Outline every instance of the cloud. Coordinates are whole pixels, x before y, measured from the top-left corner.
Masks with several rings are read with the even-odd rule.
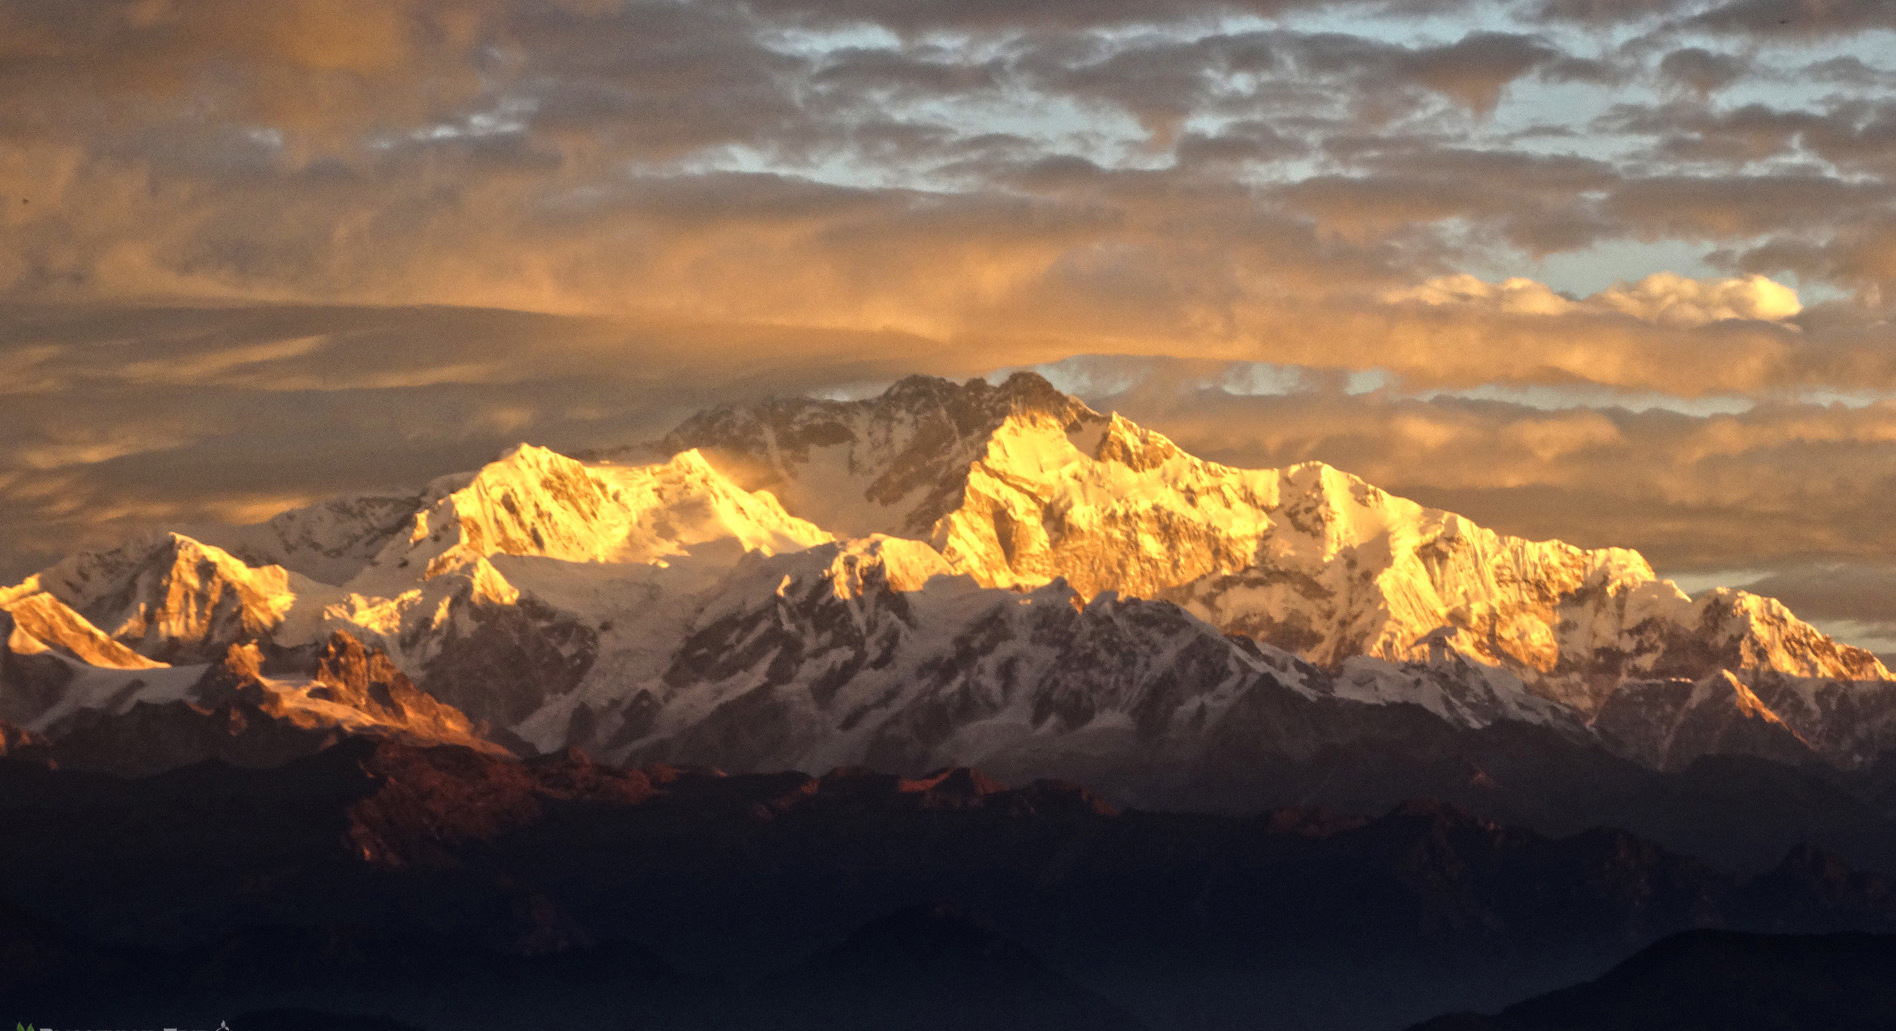
[[[1896,565],[1873,564],[1804,563],[1777,570],[1746,585],[1747,589],[1778,598],[1807,618],[1823,620],[1850,620],[1881,625],[1887,636],[1896,637],[1896,633],[1887,632],[1896,629]]]
[[[1883,0],[1678,0],[1543,0],[1536,13],[1547,19],[1607,26],[1627,23],[1662,22],[1675,31],[1698,31],[1762,37],[1822,37],[1896,26],[1896,15]]]
[[[419,73],[434,77],[433,97],[454,98],[479,88],[468,62],[476,42],[469,28],[487,5],[416,0],[160,0],[111,0],[71,5],[5,0],[0,3],[0,85],[10,96],[0,127],[17,134],[63,137],[104,120],[129,128],[165,121],[180,106],[235,119],[263,118],[318,132],[336,119],[360,119],[397,111],[413,116],[426,110],[430,102],[404,87]]]
[[[1805,147],[1852,165],[1852,178],[1802,169],[1719,177],[1668,163],[1705,160],[1707,151],[1589,153],[1502,133],[1511,100],[1558,83],[1616,94],[1621,55],[1547,33],[1402,28],[1403,9],[1327,4],[1324,31],[1298,28],[1305,3],[1180,7],[1127,0],[1106,5],[767,2],[747,6],[404,0],[353,20],[296,0],[272,0],[247,19],[227,0],[164,5],[0,5],[15,32],[0,73],[19,101],[0,117],[0,293],[23,300],[95,301],[153,297],[329,303],[440,304],[894,330],[950,339],[1118,328],[1089,346],[1168,336],[1228,350],[1289,318],[1278,299],[1376,292],[1438,275],[1623,242],[1684,238],[1859,275],[1810,250],[1890,202],[1888,182],[1868,171],[1886,150],[1882,117],[1863,108],[1756,113],[1754,160]],[[1626,106],[1615,132],[1728,141],[1743,133],[1735,118]],[[1236,11],[1278,18],[1267,24],[1228,20]]]
[[[1802,75],[1813,81],[1859,87],[1896,85],[1896,73],[1869,65],[1860,58],[1853,55],[1845,55],[1812,62],[1802,70]]]
[[[1459,305],[1477,306],[1508,315],[1560,316],[1576,313],[1616,313],[1660,325],[1686,328],[1728,320],[1785,322],[1803,311],[1796,290],[1757,274],[1714,280],[1700,280],[1660,271],[1633,283],[1622,282],[1579,301],[1563,297],[1544,284],[1520,276],[1492,283],[1464,273],[1435,278],[1415,287],[1386,292],[1382,298],[1391,303],[1418,303],[1431,306]]]
[[[1800,169],[1788,172],[1739,175],[1655,175],[1628,182],[1604,199],[1603,212],[1619,223],[1623,233],[1648,239],[1745,239],[1780,233],[1800,235],[1813,226],[1839,226],[1885,208],[1892,198],[1890,183],[1872,180],[1849,181]]]
[[[1789,239],[1772,241],[1738,252],[1734,260],[1742,267],[1765,272],[1787,271],[1810,279],[1827,280],[1858,289],[1861,301],[1880,307],[1896,299],[1896,216],[1880,212],[1822,239],[1809,240]]]
[[[1430,279],[1419,286],[1386,292],[1382,298],[1391,303],[1415,302],[1432,306],[1456,305],[1485,305],[1508,315],[1559,315],[1574,311],[1580,307],[1576,302],[1561,296],[1544,284],[1524,277],[1515,277],[1492,283],[1464,273]]]
[[[1173,22],[1182,19],[1211,20],[1220,16],[1243,15],[1270,17],[1329,8],[1366,8],[1380,0],[1126,0],[1048,0],[1027,5],[1007,0],[753,0],[752,7],[764,14],[824,25],[872,24],[915,33],[933,30],[994,30],[1012,28],[1049,28],[1066,29]]]
[[[1769,35],[1817,36],[1857,32],[1874,28],[1896,28],[1896,11],[1881,0],[1728,0],[1685,20],[1685,27],[1723,32]]]
[[[1534,37],[1501,33],[1474,33],[1451,45],[1426,49],[1398,62],[1398,66],[1424,85],[1456,100],[1477,113],[1489,113],[1494,110],[1507,86],[1533,70],[1556,62],[1563,54],[1543,40]]]
[[[1743,56],[1715,53],[1699,47],[1689,47],[1669,52],[1659,63],[1657,71],[1663,81],[1694,93],[1703,98],[1734,83],[1746,75],[1751,65]]]
[[[1896,104],[1854,97],[1835,99],[1816,108],[1783,109],[1756,102],[1718,110],[1704,103],[1674,102],[1658,106],[1631,104],[1617,106],[1596,122],[1597,129],[1656,137],[1659,155],[1697,162],[1713,161],[1742,166],[1771,158],[1795,155],[1800,147],[1821,159],[1851,171],[1874,172],[1889,165],[1896,140]],[[1819,179],[1808,184],[1819,187],[1826,184]]]
[[[1606,24],[1661,18],[1672,12],[1689,5],[1690,0],[1543,0],[1536,13],[1540,17],[1548,20]]]
[[[1781,322],[1796,316],[1802,309],[1796,290],[1757,274],[1711,281],[1691,279],[1662,271],[1631,284],[1622,283],[1589,298],[1588,302],[1644,320],[1670,325],[1693,326],[1730,319],[1742,319]]]

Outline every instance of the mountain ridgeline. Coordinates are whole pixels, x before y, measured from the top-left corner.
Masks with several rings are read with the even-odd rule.
[[[1683,931],[1860,936],[1863,948],[1829,948],[1737,997],[1825,1003],[1836,1013],[1884,986],[1896,912],[1892,883],[1812,848],[1793,849],[1756,876],[1729,875],[1624,831],[1601,829],[1556,839],[1420,800],[1369,819],[1295,807],[1241,817],[1120,810],[1080,787],[1046,780],[1008,789],[967,768],[912,779],[868,770],[735,775],[665,766],[607,768],[571,752],[519,760],[471,748],[356,737],[266,770],[210,762],[135,779],[0,760],[0,862],[8,872],[0,913],[0,1005],[45,1027],[212,1026],[231,1015],[315,1009],[378,1016],[432,1031],[533,1027],[631,1027],[699,1031],[936,1028],[1161,1031],[1388,1031],[1450,1011],[1486,1011],[1597,975],[1642,946]],[[1747,979],[1716,955],[1681,968],[1679,1000],[1696,1003]],[[1498,1027],[1883,1027],[1881,1023],[1542,1023]],[[257,1016],[230,1027],[352,1028],[347,1021]]]
[[[647,452],[571,457],[524,444],[478,469],[407,490],[337,498],[250,525],[165,534],[73,556],[0,593],[0,748],[73,767],[144,774],[212,757],[264,767],[361,735],[529,754],[579,747],[610,765],[692,764],[745,773],[866,766],[902,774],[973,765],[1010,784],[1054,776],[1087,783],[1128,804],[1237,811],[1308,801],[1374,811],[1421,793],[1557,831],[1617,821],[1685,846],[1730,846],[1751,861],[1795,838],[1879,809],[1880,757],[1896,748],[1896,682],[1873,654],[1833,641],[1771,599],[1720,588],[1689,598],[1632,551],[1519,540],[1400,498],[1322,463],[1243,471],[1192,457],[1160,434],[1092,408],[1024,372],[996,385],[913,377],[861,402],[786,400],[700,413]],[[1795,823],[1749,843],[1657,811],[1708,788],[1705,769],[1734,764]],[[1842,845],[1877,865],[1896,865],[1871,830]]]

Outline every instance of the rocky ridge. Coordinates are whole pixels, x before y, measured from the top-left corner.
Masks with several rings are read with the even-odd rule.
[[[977,770],[956,767],[910,778],[864,770],[740,775],[662,765],[614,769],[572,751],[520,761],[468,749],[356,738],[265,771],[209,763],[133,780],[0,760],[0,861],[10,873],[0,912],[0,998],[56,1027],[138,1026],[140,1012],[240,1012],[294,1005],[393,1015],[439,1031],[514,1026],[811,1027],[1116,1027],[1096,1005],[1069,1023],[1006,1002],[1056,969],[1154,1028],[1395,1028],[1445,1010],[1486,1009],[1595,974],[1646,943],[1683,929],[1722,928],[1783,933],[1896,930],[1891,882],[1811,848],[1784,849],[1749,877],[1723,872],[1620,829],[1550,837],[1423,799],[1365,817],[1291,806],[1240,817],[1114,809],[1071,785],[1041,782],[1006,790]]]
[[[1514,539],[1397,497],[1319,462],[1277,470],[1238,470],[1189,456],[1160,434],[1090,408],[1026,373],[998,385],[911,378],[864,402],[788,401],[702,413],[663,441],[664,461],[580,460],[523,444],[475,472],[440,478],[422,490],[335,499],[247,527],[146,539],[71,558],[0,594],[9,644],[0,669],[0,719],[55,740],[82,709],[108,721],[156,705],[199,703],[198,685],[238,647],[255,650],[260,680],[308,684],[341,633],[399,671],[441,710],[378,710],[367,695],[337,694],[328,726],[450,737],[467,733],[542,752],[583,745],[606,761],[709,763],[740,771],[866,764],[902,773],[977,763],[1013,778],[1136,771],[1154,791],[1259,756],[1295,756],[1370,733],[1398,708],[1459,729],[1528,725],[1665,770],[1729,752],[1850,767],[1896,747],[1896,685],[1873,655],[1830,640],[1773,600],[1724,589],[1689,598],[1632,552]]]

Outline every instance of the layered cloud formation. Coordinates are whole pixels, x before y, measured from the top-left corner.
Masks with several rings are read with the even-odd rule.
[[[15,575],[54,554],[158,521],[249,517],[314,493],[441,473],[522,437],[574,448],[638,438],[699,403],[776,391],[865,389],[911,370],[966,376],[1090,355],[1087,389],[1218,457],[1253,465],[1319,457],[1512,531],[1645,547],[1679,572],[1772,574],[1896,560],[1875,515],[1888,500],[1896,355],[1896,8],[1869,0],[1540,0],[1509,4],[1388,0],[108,0],[81,4],[0,0],[0,486],[0,564]]]
[[[1644,321],[1680,328],[1696,327],[1716,322],[1742,320],[1784,322],[1803,311],[1796,290],[1757,274],[1736,278],[1697,280],[1662,271],[1633,283],[1616,283],[1610,288],[1580,300],[1569,299],[1536,280],[1518,277],[1491,283],[1465,273],[1433,278],[1416,287],[1388,292],[1383,299],[1395,303],[1415,301],[1432,306],[1465,305],[1489,308],[1500,313],[1555,316],[1578,312],[1616,313]]]

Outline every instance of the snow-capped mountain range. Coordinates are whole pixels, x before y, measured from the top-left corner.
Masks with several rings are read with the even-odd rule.
[[[1773,600],[1723,588],[1689,598],[1632,551],[1521,540],[1400,498],[1319,462],[1275,470],[1239,470],[1189,456],[1167,439],[1019,373],[1000,385],[911,377],[868,401],[781,401],[699,414],[650,451],[571,457],[528,445],[417,490],[336,498],[249,526],[171,533],[69,558],[0,593],[0,720],[14,728],[0,741],[48,746],[111,721],[221,720],[234,739],[259,726],[497,743],[518,751],[578,746],[608,762],[682,762],[748,771],[864,764],[901,772],[977,764],[1002,777],[1117,775],[1114,782],[1163,786],[1257,754],[1295,756],[1367,731],[1374,714],[1401,706],[1457,729],[1523,723],[1665,770],[1723,751],[1852,766],[1896,747],[1896,681],[1872,654],[1831,640]],[[383,653],[377,675],[334,673],[350,638]],[[222,753],[199,734],[179,762]]]

